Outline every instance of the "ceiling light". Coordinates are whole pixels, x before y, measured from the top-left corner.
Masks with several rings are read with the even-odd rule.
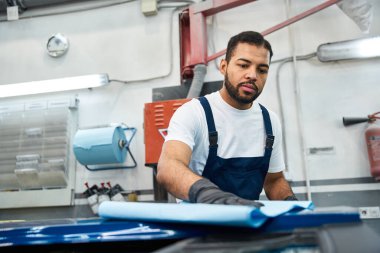
[[[317,56],[320,61],[323,62],[342,60],[359,59],[378,57],[380,56],[380,36],[375,37],[371,37],[359,39],[338,42],[323,44],[318,47],[317,52]]]
[[[97,87],[102,86],[109,84],[109,79],[107,74],[95,74],[93,75],[88,75],[82,76],[48,80],[27,82],[23,83],[8,84],[0,85],[0,97],[9,97],[45,93],[63,91],[73,90],[80,89]]]

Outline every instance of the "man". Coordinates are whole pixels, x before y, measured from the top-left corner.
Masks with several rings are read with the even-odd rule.
[[[273,54],[270,44],[257,32],[247,31],[232,37],[228,43],[226,57],[220,64],[220,71],[224,76],[223,87],[218,91],[186,103],[175,112],[169,125],[168,132],[159,161],[157,179],[171,194],[180,199],[196,203],[231,204],[252,205],[260,208],[261,204],[257,201],[263,188],[269,200],[297,200],[283,174],[284,164],[281,143],[281,129],[279,121],[275,114],[259,104],[256,100],[263,90],[268,74],[270,61]]]

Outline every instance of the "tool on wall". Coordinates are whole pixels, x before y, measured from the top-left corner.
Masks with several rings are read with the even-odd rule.
[[[83,194],[86,196],[89,206],[90,206],[93,213],[96,214],[98,213],[98,209],[99,205],[98,200],[98,193],[99,189],[97,185],[96,184],[91,187],[89,187],[88,182],[85,182],[86,190]]]
[[[368,157],[369,158],[371,175],[376,179],[374,180],[380,181],[380,124],[375,124],[376,120],[380,120],[380,111],[375,113],[371,114],[366,117],[359,117],[361,118],[355,117],[356,118],[350,117],[343,117],[343,122],[344,126],[349,126],[355,124],[367,122],[369,124],[365,132],[365,138],[367,147]]]
[[[78,130],[74,138],[73,148],[76,159],[90,171],[117,169],[135,168],[137,165],[136,161],[130,150],[129,146],[137,130],[133,127],[128,127],[123,124],[115,126],[109,126]],[[124,165],[128,153],[132,160],[132,165]],[[129,135],[125,135],[128,131]]]
[[[125,201],[124,196],[123,198],[122,192],[125,190],[118,184],[117,184],[113,186],[112,187],[110,182],[107,182],[108,188],[109,186],[109,191],[108,193],[111,200],[112,201]]]
[[[98,198],[98,203],[100,204],[105,201],[110,201],[110,198],[109,193],[110,189],[107,187],[106,187],[104,182],[102,182],[101,185],[100,189],[99,187]]]
[[[111,182],[106,182],[108,183],[101,182],[100,187],[96,184],[89,186],[88,181],[84,183],[86,190],[82,193],[87,199],[89,205],[92,211],[95,215],[98,214],[98,209],[100,204],[105,201],[115,201],[122,202],[126,201],[123,195],[124,190],[119,184],[111,185]],[[137,201],[137,196],[134,191],[128,194],[128,202]],[[136,197],[129,199],[131,194]]]

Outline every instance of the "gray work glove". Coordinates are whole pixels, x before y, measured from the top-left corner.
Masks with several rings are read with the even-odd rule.
[[[231,193],[223,191],[210,181],[208,179],[202,178],[194,183],[190,188],[189,193],[189,199],[191,203],[202,203],[213,204],[236,205],[243,205],[252,206],[258,208],[265,205],[257,201],[244,199],[237,196]]]

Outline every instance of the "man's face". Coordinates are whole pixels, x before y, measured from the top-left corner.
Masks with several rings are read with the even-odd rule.
[[[235,49],[228,64],[224,59],[220,65],[220,72],[225,75],[224,85],[221,91],[222,97],[232,106],[238,109],[248,109],[253,101],[260,95],[264,87],[267,78],[269,67],[269,51],[263,47],[258,47],[255,45],[251,45],[247,43],[239,43]]]

